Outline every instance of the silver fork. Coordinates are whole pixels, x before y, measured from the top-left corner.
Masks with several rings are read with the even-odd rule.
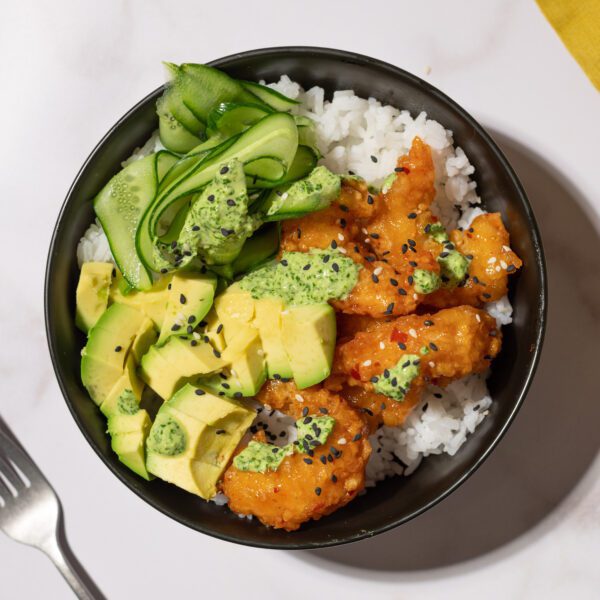
[[[0,529],[14,540],[40,549],[51,559],[79,598],[94,600],[106,599],[71,551],[66,538],[62,506],[54,490],[31,458],[0,416]]]

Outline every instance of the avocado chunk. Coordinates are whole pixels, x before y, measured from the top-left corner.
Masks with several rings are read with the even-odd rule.
[[[140,409],[136,399],[131,390],[124,390],[121,395],[115,411],[108,418],[108,432],[111,437],[111,447],[118,456],[120,461],[137,474],[149,481],[151,477],[146,468],[146,460],[145,443],[152,424],[148,414],[144,409]]]
[[[467,274],[469,265],[469,260],[463,255],[455,249],[450,249],[443,252],[438,256],[437,260],[441,269],[441,279],[444,285],[448,287],[454,287],[463,281]]]
[[[215,299],[214,308],[216,313],[224,328],[225,341],[229,343],[235,335],[240,326],[251,324],[255,313],[255,302],[250,292],[243,290],[238,283],[234,283]]]
[[[81,373],[82,381],[94,401],[99,405],[104,401],[117,381],[124,371],[128,354],[145,319],[142,313],[131,307],[119,304],[112,304],[103,314],[89,333],[88,341],[82,352]]]
[[[142,358],[140,373],[142,379],[160,396],[166,400],[172,397],[175,392],[186,383],[201,375],[211,374],[224,368],[226,363],[220,358],[220,353],[215,351],[211,345],[203,341],[187,340],[173,336],[163,347],[152,346]]]
[[[202,389],[187,385],[161,406],[147,440],[147,470],[158,477],[205,499],[209,499],[216,494],[216,485],[241,439],[255,417],[254,412],[229,399],[213,395]]]
[[[292,306],[282,313],[282,326],[283,342],[297,387],[301,389],[317,384],[329,376],[331,368],[336,339],[336,325],[335,312],[329,304],[319,304],[315,305]]]
[[[201,320],[206,316],[212,305],[217,282],[216,276],[209,274],[188,274],[177,274],[172,277],[166,308],[166,314],[162,325],[158,342],[161,346],[170,336],[190,335]]]
[[[213,307],[210,312],[206,316],[204,320],[206,324],[205,328],[201,335],[203,335],[213,346],[217,351],[222,352],[225,348],[226,345],[224,333],[224,327]]]
[[[255,301],[255,313],[254,326],[258,328],[267,366],[267,373],[269,378],[289,378],[293,377],[291,366],[283,342],[281,319],[281,314],[284,310],[284,302],[279,298],[267,297]]]
[[[121,395],[127,391],[129,396],[133,396],[139,406],[142,396],[144,384],[139,378],[136,373],[136,365],[132,355],[130,354],[127,360],[125,371],[112,387],[106,398],[100,405],[100,410],[107,418],[119,412],[119,402],[122,401]]]
[[[325,166],[318,166],[305,178],[294,183],[287,188],[276,189],[268,196],[261,208],[265,221],[274,221],[297,217],[312,212],[325,209],[340,195],[341,177],[328,170]]]
[[[82,266],[76,292],[76,317],[75,321],[78,328],[86,333],[93,327],[104,312],[108,306],[109,290],[111,283],[114,266],[110,263],[92,262],[85,262]]]
[[[235,395],[237,391],[243,396],[252,396],[256,395],[266,380],[267,375],[265,361],[258,330],[250,325],[240,325],[237,329],[235,335],[222,353],[222,359],[229,368],[230,376],[227,381],[230,385],[229,393]]]
[[[157,341],[158,335],[153,322],[150,318],[145,318],[136,333],[135,338],[131,347],[131,353],[139,365],[143,356],[153,344]]]
[[[168,296],[168,288],[172,277],[168,275],[161,278],[154,283],[151,288],[143,292],[126,289],[126,282],[119,272],[113,281],[109,291],[109,300],[114,303],[124,304],[135,308],[152,320],[157,329],[161,328],[165,316]]]

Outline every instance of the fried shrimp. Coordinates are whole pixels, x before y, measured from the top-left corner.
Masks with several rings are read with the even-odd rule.
[[[254,472],[238,470],[233,463],[224,474],[222,489],[229,499],[229,508],[239,514],[251,514],[256,516],[266,525],[291,531],[299,528],[301,524],[311,519],[318,519],[333,512],[348,503],[364,488],[365,467],[372,448],[367,440],[368,430],[361,416],[338,395],[317,386],[299,391],[293,383],[269,381],[263,388],[257,397],[259,401],[298,419],[310,419],[325,414],[335,419],[334,427],[325,444],[314,447],[309,453],[297,452],[284,458],[276,471]]]
[[[415,310],[420,297],[412,290],[411,274],[413,267],[399,271],[391,265],[385,252],[380,257],[375,254],[371,246],[378,234],[369,235],[363,223],[375,215],[377,210],[374,197],[370,194],[363,181],[349,180],[344,182],[339,200],[333,203],[329,208],[298,219],[287,220],[282,223],[281,251],[307,252],[314,248],[338,250],[361,266],[356,286],[346,298],[332,301],[333,308],[342,313],[380,317],[405,315]]]
[[[424,385],[429,382],[442,386],[467,375],[485,371],[501,348],[501,334],[494,319],[484,311],[468,306],[440,310],[437,314],[412,315],[373,325],[366,331],[358,332],[352,339],[337,345],[331,377],[325,383],[325,387],[336,391],[365,414],[372,430],[382,423],[391,426],[396,426],[402,423],[410,411],[419,401]],[[382,373],[400,363],[406,355],[419,356],[419,371],[402,400],[398,401],[377,392],[375,383]]]
[[[509,246],[509,236],[499,213],[488,213],[476,217],[467,231],[453,230],[450,234],[450,239],[456,248],[470,260],[467,279],[464,285],[451,289],[442,288],[427,297],[426,302],[429,306],[441,307],[464,305],[481,306],[485,303],[498,300],[507,293],[509,275],[516,272],[521,266],[522,262]]]

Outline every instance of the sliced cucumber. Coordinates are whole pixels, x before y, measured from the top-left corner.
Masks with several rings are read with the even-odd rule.
[[[223,142],[225,138],[217,134],[211,137],[204,142],[190,150],[184,157],[179,157],[176,163],[160,178],[159,191],[161,192],[171,185],[175,181],[184,173],[200,162],[211,150]]]
[[[246,162],[244,170],[250,180],[261,178],[264,181],[271,181],[275,183],[279,182],[285,175],[289,166],[283,163],[279,158],[266,156],[267,157],[262,157]]]
[[[240,83],[245,89],[253,94],[260,100],[277,111],[285,112],[290,110],[300,103],[268,87],[254,82],[246,81],[240,81]]]
[[[305,177],[317,166],[319,155],[316,150],[311,147],[303,145],[299,145],[291,165],[283,177],[283,178],[275,182],[257,178],[248,178],[248,184],[249,188],[258,188],[262,189],[278,187],[296,181]],[[297,129],[300,133],[301,128]]]
[[[171,85],[179,92],[184,103],[200,121],[206,122],[210,112],[215,106],[222,102],[247,101],[256,101],[255,97],[247,92],[241,84],[224,73],[216,69],[204,65],[188,63],[179,66]],[[174,70],[174,65],[170,68]]]
[[[180,92],[178,88],[169,85],[161,97],[157,102],[157,111],[161,109],[171,113],[188,131],[198,137],[202,137],[206,127],[204,122],[198,119],[187,107],[182,100]]]
[[[200,190],[213,179],[220,165],[234,158],[246,164],[264,156],[279,160],[284,169],[291,164],[296,152],[298,135],[296,126],[292,117],[284,113],[274,113],[264,118],[245,132],[236,137],[231,138],[211,151],[199,164],[185,173],[168,189],[159,195],[152,206],[148,208],[147,213],[138,229],[136,245],[145,265],[154,270],[158,267],[153,258],[152,241],[156,234],[158,223],[166,209],[175,201],[183,196]],[[260,164],[254,166],[253,175],[267,179],[273,178],[273,161],[263,162],[264,172],[260,170]]]
[[[112,254],[123,276],[131,287],[140,290],[148,289],[152,284],[152,276],[138,258],[135,245],[136,231],[145,211],[154,199],[157,188],[157,154],[153,154],[130,164],[111,179],[94,199],[94,210],[107,236]]]
[[[280,240],[280,228],[278,223],[272,223],[263,226],[250,238],[246,241],[238,257],[231,263],[227,265],[211,267],[212,270],[222,277],[231,280],[236,276],[245,273],[262,265],[276,254],[279,248]]]
[[[159,134],[161,142],[167,149],[180,154],[188,152],[202,141],[201,139],[188,131],[170,112],[161,109],[158,113],[159,119]]]
[[[157,177],[159,182],[163,179],[165,175],[173,166],[180,158],[178,155],[173,153],[166,150],[162,150],[157,153],[157,159],[156,167]]]
[[[208,133],[219,133],[226,137],[238,134],[244,131],[262,118],[273,112],[271,108],[265,105],[255,104],[250,104],[222,103],[211,111],[208,118]]]

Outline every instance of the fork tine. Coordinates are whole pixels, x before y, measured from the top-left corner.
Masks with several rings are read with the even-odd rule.
[[[0,445],[0,473],[17,492],[22,488],[23,488],[24,484],[21,478],[15,470],[13,466],[10,462],[4,455],[3,450],[4,450],[2,445]]]
[[[0,498],[5,506],[9,500],[13,498],[13,494],[6,484],[4,480],[0,476]],[[1,505],[0,508],[1,511]]]
[[[29,456],[18,442],[15,442],[4,430],[0,429],[0,445],[6,458],[7,458],[22,472],[32,485],[36,484],[49,485],[46,479]]]

